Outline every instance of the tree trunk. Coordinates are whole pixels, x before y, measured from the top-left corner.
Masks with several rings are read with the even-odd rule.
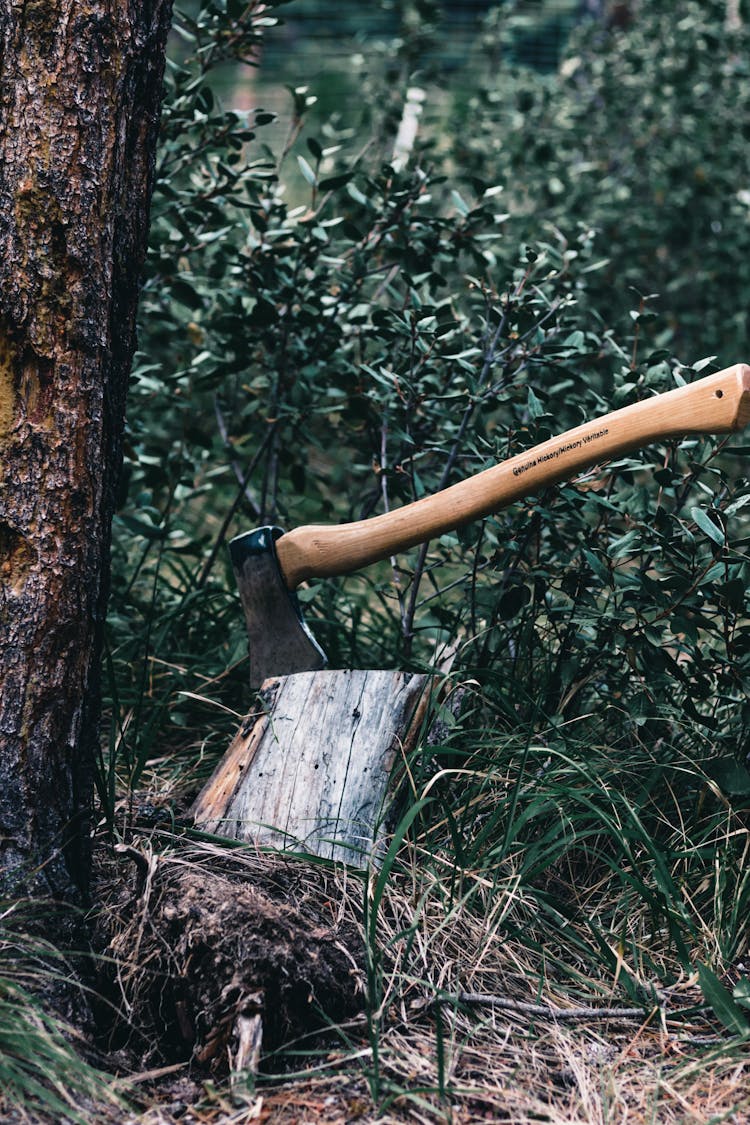
[[[120,463],[126,387],[134,346],[139,273],[144,255],[171,0],[0,0],[0,895],[26,890],[76,902],[85,896],[88,876],[88,829],[94,748],[98,737],[102,629],[108,590],[110,526]]]

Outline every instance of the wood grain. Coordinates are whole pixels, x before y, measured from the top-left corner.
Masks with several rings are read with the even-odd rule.
[[[395,763],[412,744],[424,710],[429,676],[384,670],[336,671],[325,670],[269,679],[263,687],[264,711],[248,716],[192,809],[195,826],[205,831],[238,840],[309,853],[362,867],[377,854],[379,834],[388,820],[389,783]]]

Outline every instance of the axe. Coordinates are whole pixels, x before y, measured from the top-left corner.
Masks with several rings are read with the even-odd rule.
[[[401,508],[357,522],[330,526],[303,526],[288,532],[270,525],[235,537],[229,547],[248,629],[252,688],[258,688],[267,677],[321,669],[327,659],[303,619],[295,591],[304,580],[345,575],[485,516],[595,464],[656,441],[696,434],[718,434],[741,430],[750,420],[750,365],[737,364],[721,372],[588,421],[467,479]]]

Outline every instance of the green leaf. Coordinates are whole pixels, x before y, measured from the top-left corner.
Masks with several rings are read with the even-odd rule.
[[[530,386],[527,393],[527,407],[529,419],[533,420],[545,414],[545,409],[542,403],[536,395]]]
[[[697,968],[701,990],[706,1001],[722,1024],[733,1034],[744,1036],[750,1035],[750,1024],[733,997],[709,967],[702,963],[698,963]]]
[[[707,775],[714,780],[725,793],[731,796],[750,796],[750,772],[746,766],[732,757],[723,757],[712,760],[705,764],[704,768]]]
[[[725,512],[726,515],[730,516],[735,514],[750,503],[750,494],[746,494],[730,504],[726,507]]]
[[[397,855],[412,824],[432,801],[432,797],[424,797],[419,799],[407,812],[394,830],[388,850],[382,862],[382,866],[373,890],[371,905],[371,919],[370,923],[371,939],[375,940],[379,908],[384,892],[389,880],[392,876],[393,868]]]
[[[317,182],[317,178],[316,173],[304,157],[298,154],[297,159],[302,175],[310,186],[315,186]]]
[[[369,202],[367,198],[352,182],[347,185],[347,192],[354,201],[362,205],[368,205]]]
[[[580,330],[576,330],[567,336],[562,343],[564,347],[572,348],[578,351],[583,351],[585,347],[585,338],[584,333]]]
[[[605,582],[610,582],[610,574],[602,560],[591,551],[583,547],[583,554],[594,574],[601,580]]]
[[[200,309],[203,304],[203,300],[190,283],[184,279],[178,278],[171,283],[171,294],[173,298],[189,308],[193,310]]]
[[[722,547],[725,545],[725,536],[723,530],[717,526],[709,516],[707,511],[701,508],[693,507],[691,510],[691,516],[696,524],[713,542]]]
[[[335,190],[348,184],[355,173],[350,171],[332,176],[321,180],[319,185],[322,190]]]
[[[609,553],[612,559],[617,559],[639,552],[642,546],[642,538],[640,529],[634,529],[610,543]]]
[[[714,362],[717,358],[716,354],[704,358],[696,362],[691,365],[693,371],[699,373]]]
[[[145,538],[151,540],[158,540],[164,538],[167,529],[163,526],[156,526],[146,521],[135,518],[126,514],[121,513],[115,518],[132,532]]]
[[[456,208],[460,215],[464,217],[468,215],[470,210],[468,206],[461,196],[458,191],[454,189],[451,192],[451,197]]]
[[[516,616],[529,602],[531,598],[531,592],[529,588],[525,586],[515,586],[504,593],[500,600],[499,605],[497,610],[498,618],[505,621],[509,620]]]
[[[671,358],[671,352],[665,348],[660,348],[650,353],[644,362],[645,367],[649,368]]]
[[[750,1007],[750,978],[743,977],[735,985],[732,993],[733,999],[744,1007]]]

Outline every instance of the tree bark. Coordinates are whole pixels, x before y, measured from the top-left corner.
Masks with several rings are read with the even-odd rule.
[[[126,387],[134,346],[139,275],[144,255],[171,0],[0,0],[0,893],[49,893],[68,902],[86,898],[93,757],[98,735],[102,630],[108,590],[110,527],[120,463]]]

